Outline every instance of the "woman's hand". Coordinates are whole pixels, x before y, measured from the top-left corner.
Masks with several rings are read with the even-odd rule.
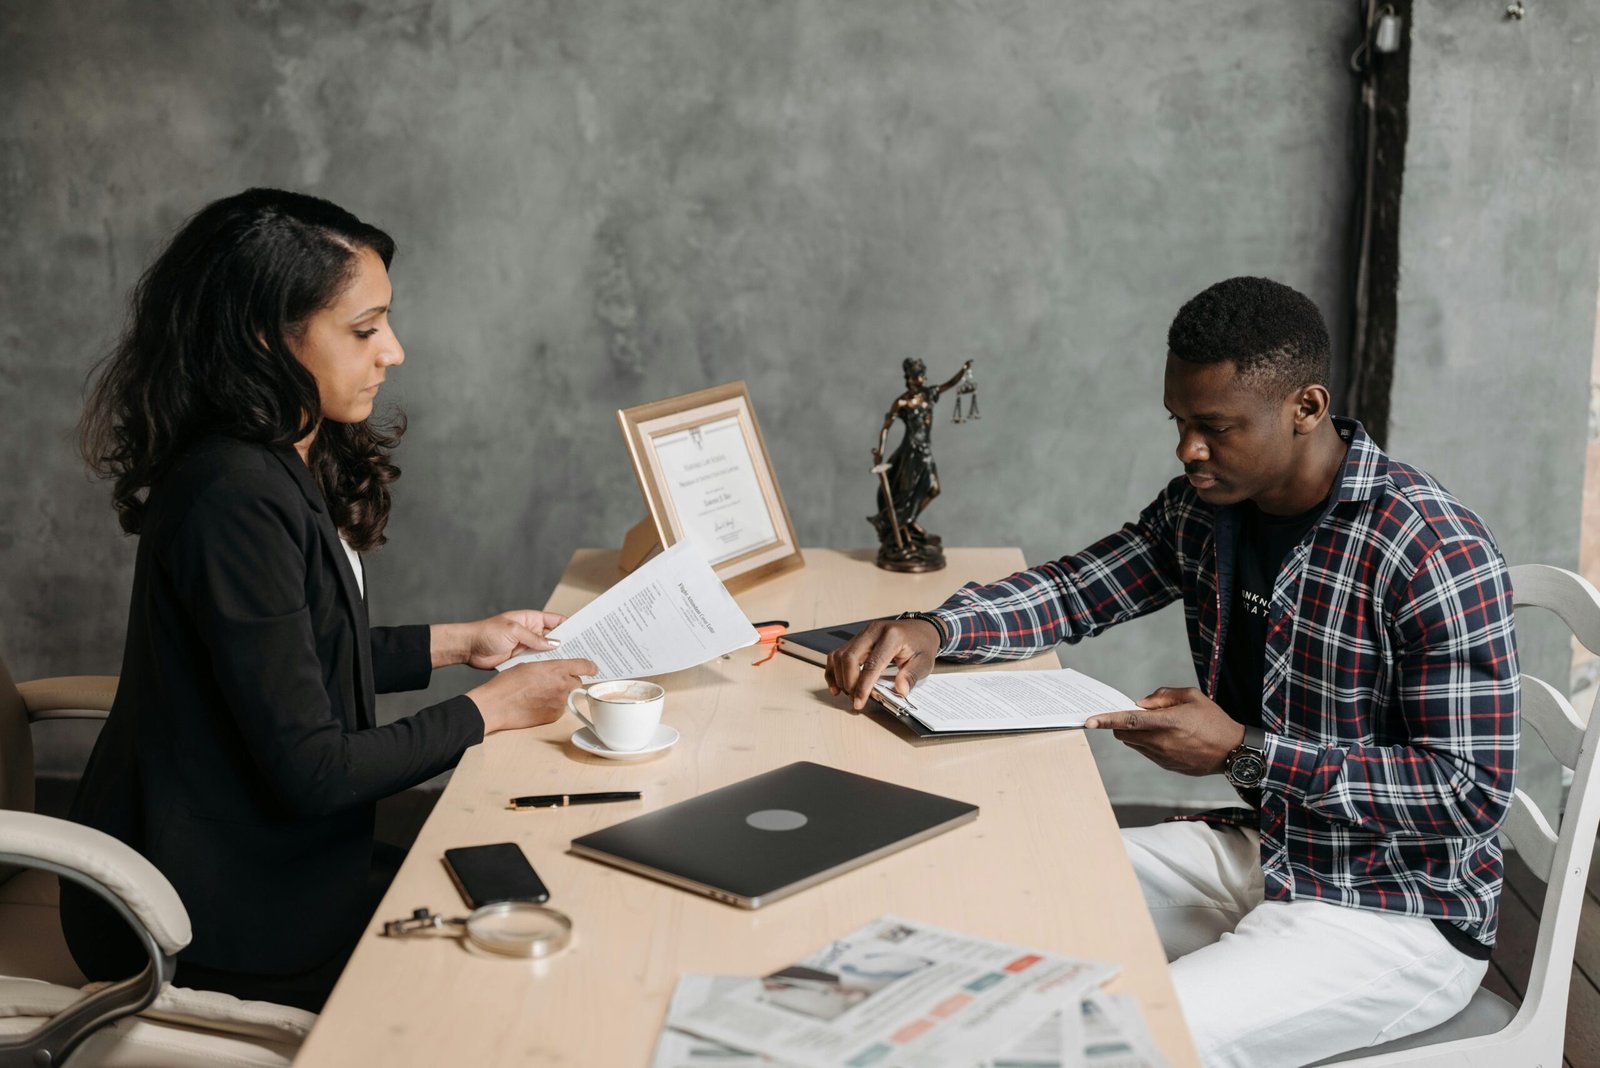
[[[519,654],[557,648],[561,642],[544,635],[566,619],[558,614],[531,610],[518,610],[502,613],[476,622],[432,625],[430,633],[431,665],[436,668],[464,663],[479,669],[491,669]]]
[[[508,668],[466,694],[477,706],[483,718],[485,735],[500,730],[537,726],[555,721],[565,712],[567,694],[583,685],[583,676],[598,675],[598,666],[586,659],[564,659],[524,663]]]

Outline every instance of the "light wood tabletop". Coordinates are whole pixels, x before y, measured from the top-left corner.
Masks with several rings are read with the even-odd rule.
[[[645,1068],[676,980],[683,974],[761,975],[783,967],[886,912],[1026,947],[1113,962],[1123,969],[1108,989],[1136,995],[1159,1046],[1177,1067],[1197,1063],[1157,942],[1086,741],[1079,731],[923,741],[878,714],[857,713],[826,692],[821,668],[781,654],[758,666],[766,650],[757,646],[660,679],[668,692],[664,721],[682,732],[677,746],[633,763],[587,755],[568,740],[577,726],[570,715],[542,728],[496,734],[464,755],[307,1041],[296,1065],[559,1065]],[[796,760],[809,760],[978,804],[978,820],[756,911],[744,910],[567,853],[572,838]],[[381,938],[381,923],[423,906],[454,916],[466,911],[440,860],[446,848],[506,841],[519,843],[575,926],[572,946],[553,958],[532,962],[490,957],[443,938]],[[999,578],[1024,566],[1017,549],[949,549],[947,570],[925,575],[892,574],[873,567],[871,550],[805,549],[806,567],[751,588],[736,596],[750,620],[787,619],[792,631],[933,606],[965,581]],[[547,607],[569,614],[619,579],[614,549],[576,551]],[[520,794],[640,789],[642,802],[524,811],[508,811],[507,799]],[[1010,667],[1041,670],[1058,666],[1052,653]]]

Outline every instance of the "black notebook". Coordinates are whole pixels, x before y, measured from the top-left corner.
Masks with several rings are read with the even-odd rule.
[[[852,640],[866,625],[875,620],[863,620],[855,622],[784,634],[779,638],[778,647],[779,651],[820,666],[825,666],[829,653]]]

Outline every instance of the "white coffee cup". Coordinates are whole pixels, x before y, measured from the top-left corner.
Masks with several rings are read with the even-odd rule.
[[[567,709],[588,726],[604,746],[617,751],[634,751],[644,748],[654,737],[663,712],[665,689],[656,683],[638,680],[614,680],[572,690],[567,699]],[[574,700],[581,693],[588,698],[589,716],[577,710]]]

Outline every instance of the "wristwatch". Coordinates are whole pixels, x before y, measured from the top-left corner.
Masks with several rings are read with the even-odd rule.
[[[1227,779],[1236,789],[1244,790],[1258,786],[1264,777],[1267,765],[1264,753],[1264,732],[1260,728],[1246,727],[1243,741],[1227,754],[1224,764],[1224,772]]]
[[[917,619],[926,621],[933,625],[938,636],[941,649],[948,639],[945,626],[938,617],[930,613],[915,611],[901,613],[895,617],[896,621]]]

